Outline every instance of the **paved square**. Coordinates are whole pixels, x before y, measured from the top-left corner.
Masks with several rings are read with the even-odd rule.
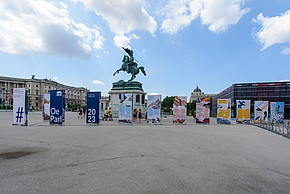
[[[0,112],[0,193],[290,193],[290,140],[281,136],[251,125],[217,125],[214,118],[211,125],[201,125],[193,124],[190,117],[187,125],[173,125],[170,118],[162,120],[163,125],[148,125],[143,122],[130,125],[107,121],[102,122],[99,126],[89,126],[85,124],[85,119],[77,118],[77,114],[70,112],[66,114],[66,123],[62,126],[50,126],[48,122],[43,122],[40,111],[29,113],[29,126],[12,126],[12,112]]]

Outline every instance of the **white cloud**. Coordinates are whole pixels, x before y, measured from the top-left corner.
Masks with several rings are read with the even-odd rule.
[[[262,27],[259,32],[256,33],[256,36],[258,39],[263,45],[262,51],[263,50],[275,44],[280,44],[290,42],[290,10],[288,10],[280,16],[272,17],[264,17],[262,13],[257,16],[257,19],[252,20],[262,25]],[[286,47],[286,50],[282,51],[282,53],[287,53],[288,49]]]
[[[278,82],[290,82],[290,80],[288,79],[283,79],[285,80],[281,80]]]
[[[288,55],[290,55],[290,48],[288,46],[287,48],[283,48],[283,51],[282,49],[281,54]]]
[[[102,82],[98,80],[93,80],[92,82],[93,84],[104,85],[102,86],[106,85]]]
[[[98,15],[102,16],[108,23],[110,28],[116,35],[114,39],[117,46],[120,46],[120,42],[130,43],[129,37],[126,37],[123,35],[129,33],[134,30],[147,30],[151,33],[154,34],[157,28],[157,24],[153,17],[148,14],[144,7],[145,5],[144,0],[124,0],[120,1],[114,0],[71,0],[76,3],[77,1],[82,2],[87,9],[92,10]]]
[[[141,38],[137,36],[134,34],[133,34],[128,37],[123,34],[119,34],[115,36],[114,39],[115,45],[119,47],[120,48],[124,47],[129,48],[131,48],[130,45],[132,39],[137,39]]]
[[[249,9],[242,9],[243,3],[244,5],[244,0],[171,0],[163,11],[163,15],[166,17],[162,24],[161,29],[164,32],[171,34],[174,34],[185,27],[189,26],[192,21],[199,17],[200,17],[203,25],[208,25],[209,30],[216,32],[219,32],[227,30],[228,26],[231,25],[237,24],[241,18],[245,13],[249,12]]]
[[[85,24],[76,22],[70,17],[67,9],[67,5],[63,3],[58,3],[54,4],[43,0],[24,0],[20,1],[16,0],[0,1],[0,51],[15,54],[28,55],[30,54],[41,53],[74,57],[88,58],[91,54],[92,49],[91,44],[95,48],[101,49],[104,40],[96,28],[88,28]]]
[[[189,26],[192,21],[197,18],[202,8],[202,4],[201,0],[191,0],[193,1],[185,0],[171,0],[162,12],[163,12],[162,15],[164,15],[166,19],[162,22],[161,30],[170,34],[174,34],[178,32],[181,29],[185,27]]]
[[[224,31],[227,30],[228,26],[237,24],[243,15],[249,12],[249,9],[241,9],[241,7],[244,3],[244,0],[204,0],[204,7],[201,11],[200,15],[202,20],[202,24],[207,25],[209,25],[209,30],[216,32]]]
[[[53,77],[53,80],[56,81],[58,80],[58,77]]]

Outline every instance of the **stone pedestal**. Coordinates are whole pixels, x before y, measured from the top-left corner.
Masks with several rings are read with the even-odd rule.
[[[133,107],[131,108],[135,109],[136,108],[139,112],[139,109],[141,109],[143,116],[142,114],[142,118],[144,118],[146,108],[145,105],[145,97],[146,93],[143,90],[142,85],[141,83],[136,81],[130,82],[126,82],[122,80],[121,80],[117,82],[114,82],[111,91],[109,91],[110,101],[111,105],[110,106],[112,109],[114,119],[115,117],[116,119],[119,115],[119,95],[122,93],[132,93],[133,95]]]

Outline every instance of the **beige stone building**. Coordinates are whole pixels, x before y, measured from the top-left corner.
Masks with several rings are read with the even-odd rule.
[[[65,100],[66,106],[70,106],[77,105],[86,106],[86,95],[89,90],[83,87],[75,87],[62,84],[52,80],[46,79],[26,79],[7,77],[0,76],[0,85],[1,95],[0,97],[2,106],[9,105],[13,105],[13,88],[28,88],[28,101],[29,107],[33,107],[36,109],[42,109],[43,95],[45,93],[49,93],[50,90],[65,90]]]
[[[191,97],[189,102],[191,103],[192,102],[198,98],[211,98],[215,96],[217,94],[204,94],[204,91],[203,93],[199,87],[198,89],[198,85],[191,94]]]

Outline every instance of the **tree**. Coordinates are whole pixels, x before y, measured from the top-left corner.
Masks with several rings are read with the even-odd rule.
[[[173,101],[174,97],[172,96],[168,97],[167,95],[163,100],[161,105],[162,107],[162,111],[167,112],[171,112],[171,108],[173,108]]]
[[[190,114],[193,115],[194,113],[195,110],[196,112],[196,100],[193,100],[193,102],[187,104],[187,114],[190,115]]]

